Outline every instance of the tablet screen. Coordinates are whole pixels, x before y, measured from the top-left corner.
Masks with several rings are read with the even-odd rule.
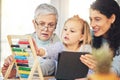
[[[86,76],[88,72],[88,67],[80,61],[80,56],[89,53],[87,52],[70,52],[64,51],[60,53],[58,58],[58,62],[56,76],[55,76],[57,80],[73,80],[78,78],[82,78],[86,77]]]

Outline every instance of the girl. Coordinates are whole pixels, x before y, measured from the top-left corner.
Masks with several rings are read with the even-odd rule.
[[[77,15],[75,16],[74,16],[70,18],[65,22],[62,32],[61,38],[61,42],[59,42],[44,49],[41,49],[39,50],[37,55],[41,55],[40,56],[44,54],[45,54],[44,57],[49,58],[54,60],[58,60],[58,54],[63,51],[76,52],[87,52],[91,53],[91,41],[90,28],[87,22],[82,19]]]
[[[90,28],[87,22],[82,19],[77,15],[76,15],[72,17],[67,20],[64,25],[62,32],[61,38],[61,42],[57,42],[56,44],[50,46],[45,49],[40,49],[40,53],[38,53],[38,55],[42,55],[45,54],[46,58],[49,58],[57,60],[58,56],[58,52],[59,53],[62,51],[80,52],[91,52],[91,41]],[[46,55],[45,53],[46,51]]]

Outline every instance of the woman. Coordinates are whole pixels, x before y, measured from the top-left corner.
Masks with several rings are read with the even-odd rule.
[[[116,1],[114,0],[96,0],[90,7],[90,24],[93,30],[93,48],[96,48],[97,49],[101,47],[105,47],[107,46],[111,49],[112,49],[114,53],[113,55],[114,55],[112,63],[112,71],[114,71],[119,77],[120,75],[120,8]],[[85,64],[91,69],[94,70],[96,66],[95,64],[96,62],[91,55],[84,55],[80,57],[80,60]]]
[[[35,10],[34,16],[33,23],[35,30],[35,32],[31,34],[30,34],[33,38],[37,45],[37,47],[42,47],[44,48],[48,46],[57,42],[59,42],[59,38],[58,37],[54,32],[56,28],[58,18],[58,14],[57,10],[54,6],[44,3],[39,5],[38,5],[36,9]],[[45,75],[52,75],[54,74],[55,66],[55,61],[51,60],[52,59],[48,59],[41,57],[40,58],[41,68],[44,76]],[[3,76],[5,75],[6,71],[11,63],[12,63],[13,59],[13,56],[11,55],[9,56],[5,59],[2,69],[2,72]],[[16,76],[16,69],[13,69],[11,73],[13,73],[9,75],[9,78],[12,78]]]

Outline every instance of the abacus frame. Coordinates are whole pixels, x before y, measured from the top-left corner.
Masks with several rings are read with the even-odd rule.
[[[20,77],[19,80],[32,80],[34,72],[36,71],[34,70],[38,70],[38,72],[40,80],[44,80],[43,76],[40,65],[38,60],[38,56],[36,55],[36,51],[34,46],[32,37],[29,35],[8,35],[7,37],[11,50],[12,54],[15,55],[14,51],[13,53],[11,46],[12,44],[12,39],[28,39],[29,44],[33,55],[34,61],[33,65],[30,72],[29,77],[26,79],[24,79],[19,76]],[[18,72],[18,66],[16,64],[15,58],[11,65],[9,65],[9,66],[4,77],[4,80],[11,80],[9,79],[8,78],[8,77],[15,63],[15,65]],[[15,78],[15,80],[16,80],[16,79]]]

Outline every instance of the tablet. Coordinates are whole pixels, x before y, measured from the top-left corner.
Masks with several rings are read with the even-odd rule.
[[[86,54],[88,54],[88,52],[70,52],[64,51],[60,53],[58,57],[58,61],[57,70],[55,77],[57,80],[73,80],[79,78],[83,78],[87,76],[88,71],[88,67],[80,61],[80,56]]]

